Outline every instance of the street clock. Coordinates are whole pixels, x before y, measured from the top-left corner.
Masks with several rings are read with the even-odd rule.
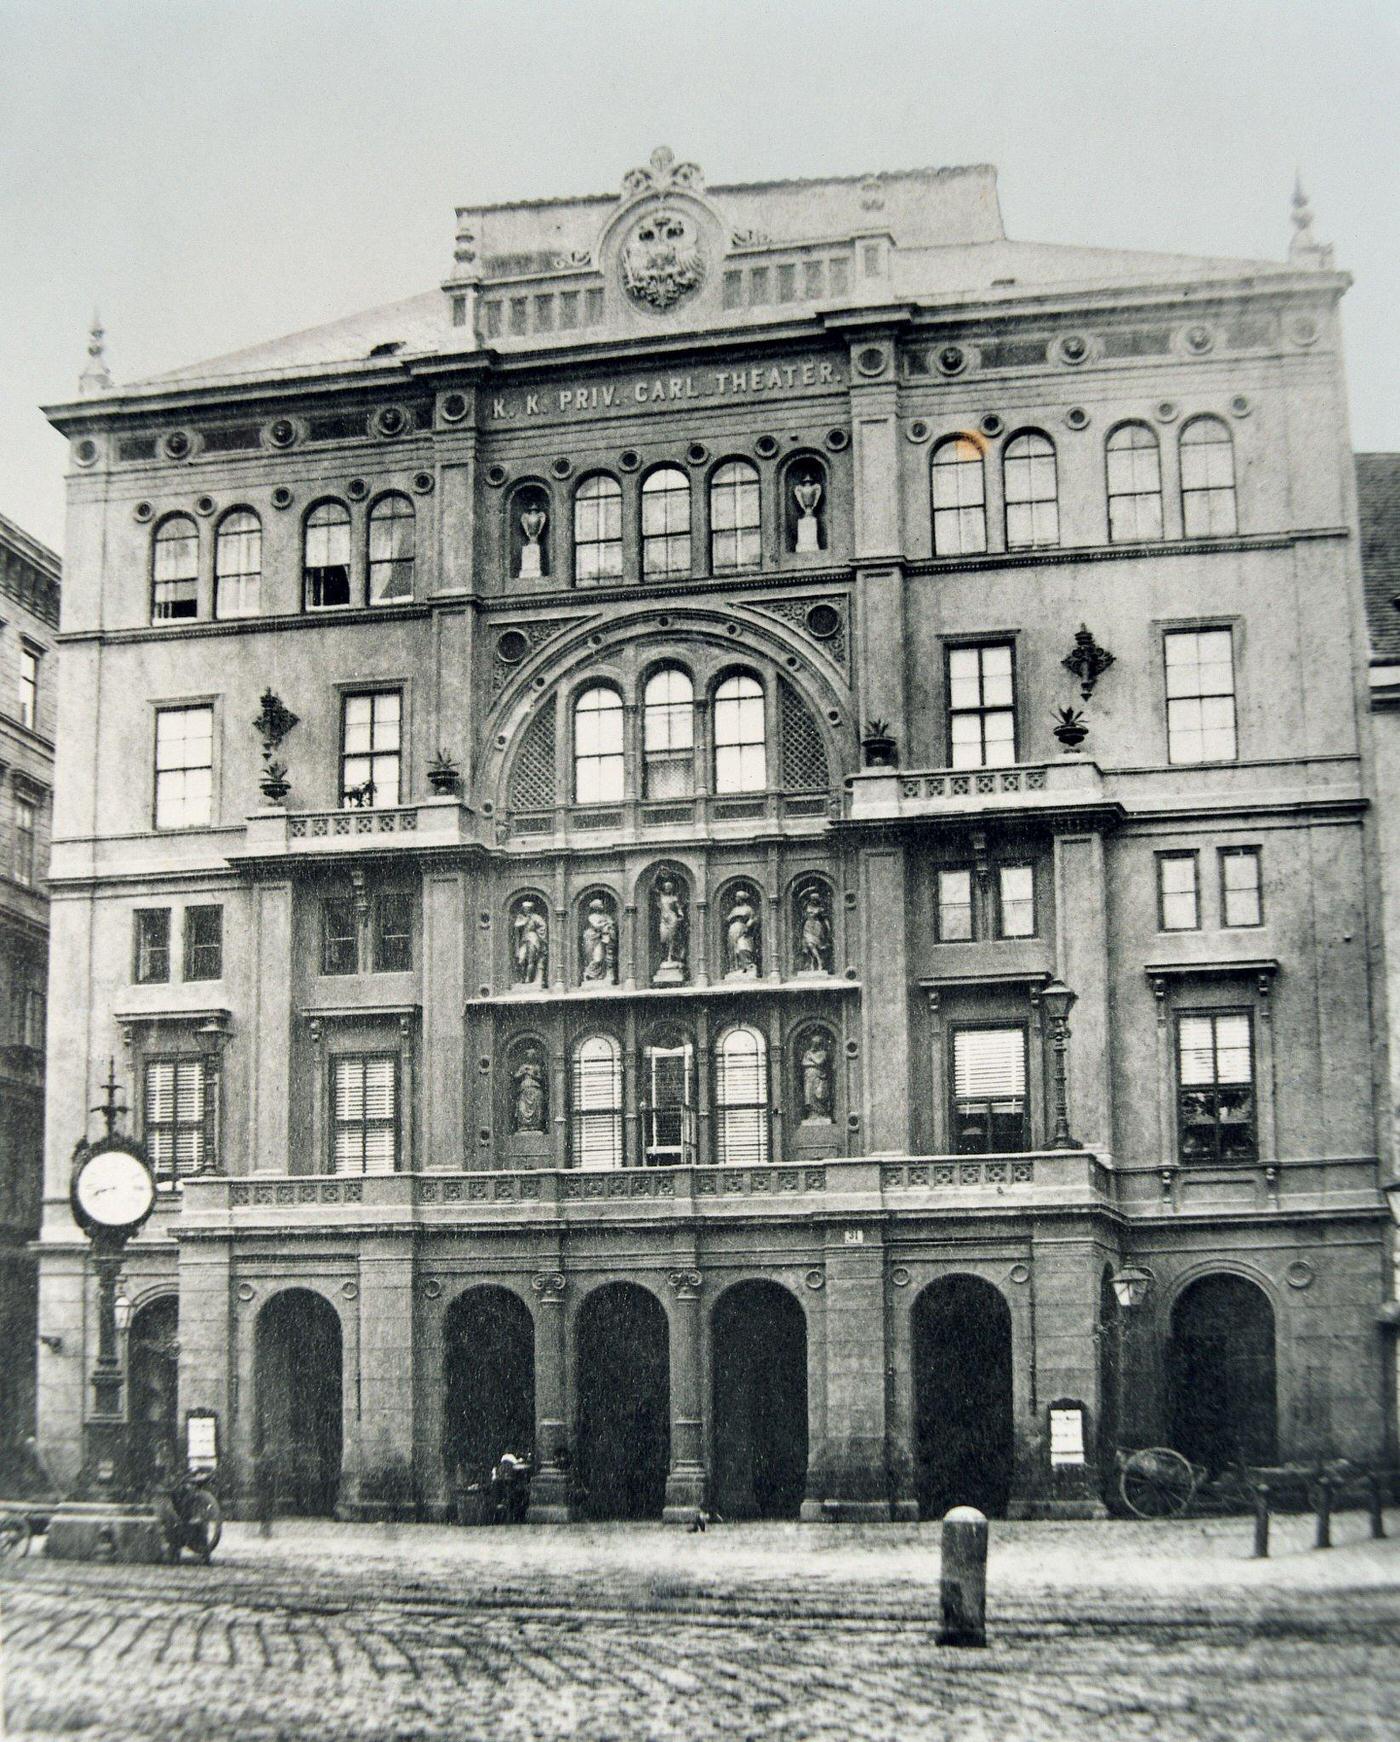
[[[113,1135],[83,1149],[74,1168],[69,1199],[77,1222],[94,1241],[108,1246],[124,1244],[147,1220],[155,1207],[156,1189],[154,1176],[142,1145],[132,1138]]]

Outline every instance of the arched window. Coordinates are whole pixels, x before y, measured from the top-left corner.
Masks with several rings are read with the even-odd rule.
[[[412,599],[414,590],[415,510],[409,498],[398,492],[382,497],[372,508],[369,518],[368,570],[370,604],[380,604]]]
[[[195,618],[197,614],[198,530],[195,521],[186,515],[174,515],[162,522],[156,531],[153,544],[152,588],[152,622]]]
[[[215,615],[219,618],[242,618],[259,614],[262,555],[261,525],[257,515],[250,510],[240,509],[227,514],[218,526],[215,553]]]
[[[610,1035],[594,1035],[581,1039],[574,1048],[572,1084],[572,1163],[579,1168],[619,1168],[623,1165],[621,1052],[618,1042]]]
[[[645,685],[643,713],[644,796],[655,799],[689,795],[694,786],[694,726],[693,685],[687,672],[670,666],[654,673]]]
[[[350,605],[351,525],[349,511],[340,502],[324,502],[314,507],[307,516],[304,531],[304,601],[307,609],[316,609]]]
[[[936,556],[985,552],[987,545],[984,463],[981,448],[967,436],[959,435],[944,440],[935,448],[932,459],[933,545]]]
[[[1109,536],[1111,543],[1159,540],[1163,534],[1161,474],[1159,447],[1155,433],[1143,423],[1128,423],[1112,431],[1106,444],[1106,466]]]
[[[719,1164],[745,1165],[766,1163],[769,1159],[769,1094],[766,1045],[763,1035],[753,1027],[743,1026],[728,1030],[720,1040],[715,1060],[716,1158]]]
[[[574,709],[574,730],[575,802],[581,804],[616,802],[622,799],[624,791],[624,768],[623,745],[624,715],[621,696],[612,688],[596,687],[580,696]]]
[[[646,1166],[674,1166],[688,1163],[694,1159],[694,1051],[690,1037],[683,1029],[668,1027],[649,1034],[642,1049],[641,1068],[642,1160]]]
[[[1004,450],[1003,465],[1006,512],[1006,543],[1008,549],[1052,547],[1059,543],[1056,459],[1054,445],[1040,432],[1027,432],[1012,439]]]
[[[691,565],[690,520],[690,483],[687,475],[677,467],[662,467],[650,473],[643,482],[641,493],[641,541],[643,578],[651,579],[689,574]]]
[[[579,585],[604,584],[622,577],[622,492],[618,481],[605,474],[593,474],[580,484],[574,502],[575,583]]]
[[[764,695],[760,684],[748,674],[737,674],[723,680],[715,691],[714,720],[715,792],[720,793],[763,791],[767,786]]]
[[[713,574],[758,567],[760,559],[760,487],[757,469],[745,461],[728,461],[713,473],[710,485],[711,565]]]
[[[1179,440],[1184,531],[1187,537],[1237,532],[1236,488],[1232,437],[1226,425],[1214,416],[1197,417],[1184,427]]]

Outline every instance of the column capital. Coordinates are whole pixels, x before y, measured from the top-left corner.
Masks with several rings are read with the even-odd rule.
[[[568,1279],[560,1272],[545,1272],[537,1274],[531,1278],[531,1289],[541,1297],[543,1304],[560,1304],[568,1284]]]
[[[667,1279],[669,1285],[679,1300],[696,1300],[703,1285],[703,1278],[701,1272],[695,1269],[680,1269],[670,1272]]]

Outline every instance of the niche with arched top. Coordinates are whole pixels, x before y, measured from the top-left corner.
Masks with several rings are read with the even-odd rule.
[[[830,549],[830,481],[828,469],[823,460],[814,454],[803,453],[791,457],[784,465],[781,476],[781,508],[784,552],[795,556],[817,558]]]
[[[554,538],[552,497],[546,486],[536,480],[525,480],[510,491],[505,506],[506,522],[504,543],[508,553],[508,574],[510,579],[528,584],[549,579],[554,575],[553,554]]]

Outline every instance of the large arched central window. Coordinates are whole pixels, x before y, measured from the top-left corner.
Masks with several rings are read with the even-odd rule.
[[[935,450],[932,461],[933,544],[935,555],[983,553],[987,546],[984,467],[981,449],[969,437],[959,435],[943,441]]]
[[[1006,543],[1008,549],[1052,547],[1059,544],[1056,456],[1054,446],[1044,434],[1032,431],[1016,436],[1006,445],[1003,462],[1006,514]]]
[[[656,579],[689,574],[691,565],[690,520],[690,484],[687,475],[677,467],[662,467],[650,473],[643,482],[641,493],[641,535],[642,572],[645,579]]]
[[[722,793],[764,791],[767,785],[764,694],[760,684],[748,674],[736,674],[722,681],[715,691],[714,720],[715,792]]]
[[[688,673],[669,666],[654,673],[645,686],[643,716],[644,791],[647,798],[665,798],[688,795],[694,787],[694,724],[693,687]]]
[[[368,571],[370,604],[381,604],[412,599],[414,590],[414,556],[415,516],[412,502],[402,494],[394,493],[384,497],[374,505],[369,517]]]
[[[622,492],[618,481],[605,474],[593,474],[580,484],[574,503],[575,582],[580,585],[604,584],[622,577]]]
[[[1180,463],[1184,530],[1187,537],[1235,533],[1237,529],[1236,485],[1232,437],[1226,425],[1214,416],[1197,417],[1183,428],[1180,439]]]
[[[1114,430],[1106,443],[1106,468],[1110,542],[1161,540],[1163,530],[1161,474],[1157,437],[1147,425],[1132,422]]]
[[[579,1168],[619,1168],[623,1165],[621,1051],[617,1040],[609,1035],[593,1035],[580,1040],[574,1048],[572,1082],[572,1163]]]
[[[257,615],[260,608],[260,586],[262,559],[261,526],[257,514],[241,508],[230,513],[219,523],[215,551],[215,615],[219,618],[243,618]]]
[[[325,502],[314,507],[307,516],[304,531],[304,599],[306,608],[313,609],[350,605],[351,522],[348,510],[339,502]]]
[[[596,687],[584,692],[577,701],[574,712],[574,800],[581,805],[621,801],[624,794],[624,712],[620,695],[609,687]]]
[[[716,1157],[719,1164],[745,1165],[766,1163],[769,1159],[769,1092],[766,1045],[762,1034],[755,1028],[743,1026],[728,1030],[721,1038],[715,1059]]]
[[[195,521],[184,515],[175,515],[162,522],[156,532],[153,547],[152,592],[152,622],[194,618],[197,614],[198,530]]]
[[[745,461],[729,461],[719,467],[713,475],[710,486],[711,572],[721,573],[757,567],[760,559],[760,499],[759,476],[755,467]]]

